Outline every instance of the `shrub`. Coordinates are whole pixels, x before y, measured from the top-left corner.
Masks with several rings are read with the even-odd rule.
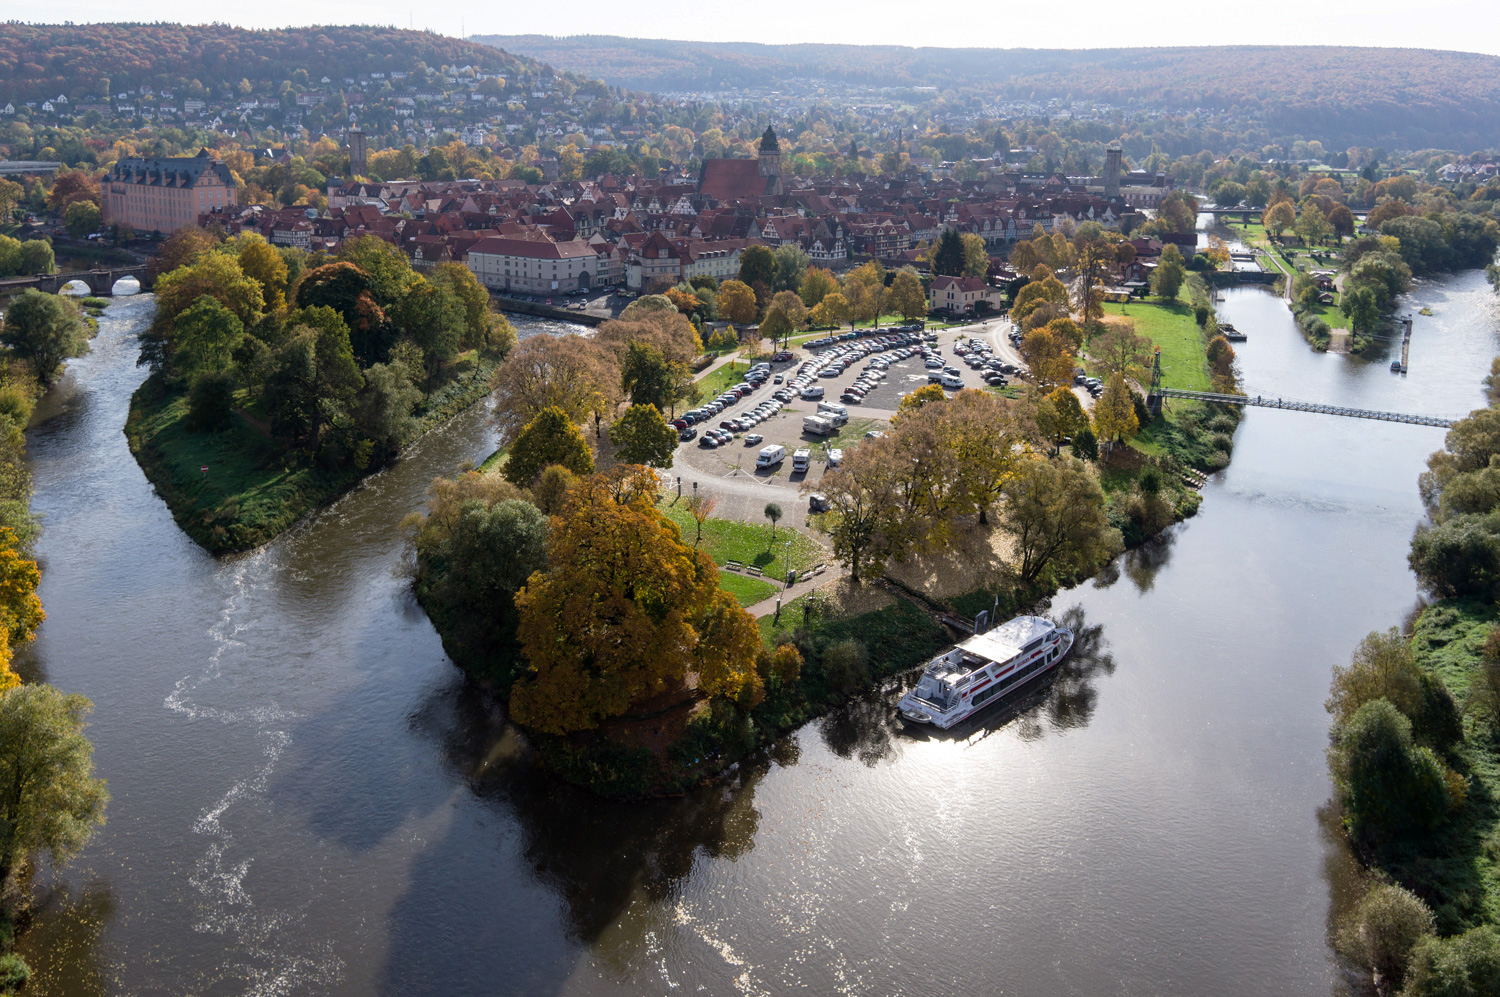
[[[1205,305],[1200,305],[1194,308],[1195,321],[1200,328],[1206,326],[1211,311],[1209,307]]]
[[[31,968],[19,954],[12,952],[0,957],[0,993],[10,994],[25,984],[31,976]]]
[[[1441,939],[1429,936],[1421,940],[1412,952],[1407,968],[1405,986],[1401,992],[1402,997],[1484,997],[1500,993],[1500,935],[1490,925],[1482,925],[1454,938]]]
[[[1434,914],[1420,898],[1400,886],[1378,883],[1367,892],[1341,926],[1335,938],[1336,946],[1344,956],[1371,973],[1388,987],[1403,980],[1412,952],[1424,938],[1433,934],[1435,923]]]
[[[24,427],[29,420],[33,407],[31,398],[23,389],[16,385],[5,385],[0,387],[0,416],[8,417],[18,425]]]
[[[1408,561],[1422,585],[1440,597],[1453,597],[1469,595],[1488,595],[1494,592],[1500,579],[1500,541],[1486,519],[1475,515],[1459,515],[1441,524],[1419,526],[1412,540]]]
[[[200,432],[217,431],[225,428],[231,423],[235,384],[232,375],[220,372],[208,372],[198,376],[193,382],[189,392],[189,406],[187,420],[190,429]]]
[[[869,656],[866,646],[861,642],[851,638],[831,644],[822,653],[822,664],[825,677],[830,690],[840,693],[848,693],[867,684],[869,680]]]

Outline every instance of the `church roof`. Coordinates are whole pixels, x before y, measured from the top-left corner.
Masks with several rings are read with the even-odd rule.
[[[765,152],[779,152],[779,142],[773,129],[769,125],[761,137],[760,147],[760,151]]]

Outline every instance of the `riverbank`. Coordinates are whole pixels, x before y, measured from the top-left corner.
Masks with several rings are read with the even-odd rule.
[[[352,462],[326,469],[272,440],[265,425],[242,410],[235,410],[229,429],[202,433],[189,428],[187,393],[167,387],[162,378],[154,374],[134,392],[124,430],[132,453],[179,526],[197,543],[215,555],[255,549],[276,537],[308,514],[332,502],[377,468],[358,468]],[[487,395],[490,376],[497,362],[471,353],[462,358],[450,380],[418,403],[412,429],[402,443],[402,449]]]

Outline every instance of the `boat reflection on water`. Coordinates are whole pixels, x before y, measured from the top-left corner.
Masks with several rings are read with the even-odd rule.
[[[1102,625],[1089,625],[1082,606],[1075,606],[1054,617],[1057,623],[1075,634],[1071,652],[1055,667],[1039,675],[1035,680],[947,730],[899,724],[894,715],[894,705],[903,691],[920,673],[911,673],[891,692],[891,725],[904,728],[903,735],[915,741],[938,740],[970,740],[986,736],[1013,724],[1017,724],[1017,735],[1025,740],[1037,740],[1049,730],[1059,733],[1086,726],[1096,710],[1098,695],[1094,680],[1100,675],[1112,674],[1115,668],[1113,656],[1108,653]]]

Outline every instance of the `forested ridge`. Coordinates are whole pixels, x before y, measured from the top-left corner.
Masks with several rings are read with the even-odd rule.
[[[0,23],[0,101],[43,100],[63,94],[74,100],[89,95],[101,97],[146,85],[157,87],[187,86],[195,80],[206,86],[237,84],[241,79],[284,81],[300,68],[316,79],[326,75],[335,80],[370,72],[409,71],[418,60],[431,67],[468,65],[491,72],[540,71],[540,65],[489,46],[426,32],[375,26],[323,26],[269,30],[248,30],[221,24],[130,23],[47,25]]]
[[[707,43],[586,35],[567,37],[512,35],[474,38],[543,60],[561,69],[586,71],[612,85],[651,90],[709,89],[778,86],[798,78],[885,87],[920,86],[979,91],[992,99],[1009,101],[1066,98],[1148,110],[1238,112],[1263,123],[1275,134],[1305,134],[1327,142],[1412,147],[1485,145],[1500,122],[1500,58],[1450,51],[1319,46],[1249,46],[1073,50],[952,48],[802,44]],[[900,101],[899,93],[878,99]]]

